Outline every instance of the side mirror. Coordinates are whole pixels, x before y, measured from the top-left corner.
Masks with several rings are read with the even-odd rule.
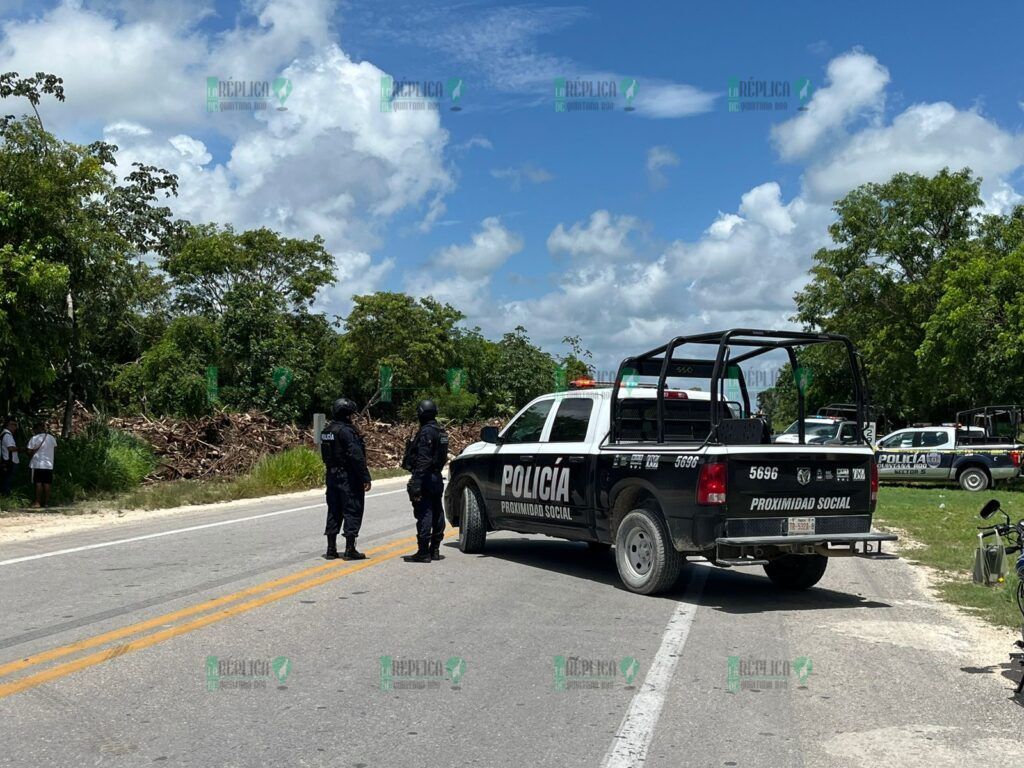
[[[1000,502],[996,499],[992,499],[985,504],[979,514],[984,519],[988,519],[998,512],[1000,509]]]
[[[495,444],[499,443],[499,432],[497,427],[493,426],[484,426],[480,432],[480,440],[484,442]]]

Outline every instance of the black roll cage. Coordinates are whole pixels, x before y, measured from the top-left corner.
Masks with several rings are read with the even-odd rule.
[[[710,409],[711,427],[703,445],[718,443],[718,429],[722,419],[719,405],[723,374],[735,367],[745,415],[751,413],[749,394],[740,364],[777,349],[786,350],[794,375],[799,368],[795,349],[809,346],[836,343],[845,345],[852,375],[857,419],[856,429],[859,442],[868,444],[864,431],[868,391],[861,359],[851,340],[844,335],[790,331],[778,331],[742,328],[687,336],[677,336],[667,343],[637,356],[627,357],[620,363],[612,391],[609,440],[613,443],[619,442],[619,393],[624,375],[658,376],[657,395],[657,444],[665,444],[665,401],[666,381],[669,376],[710,378]],[[688,344],[716,345],[718,349],[713,360],[676,358],[675,351]],[[798,421],[798,444],[805,444],[805,407],[803,387],[797,386]],[[733,346],[750,349],[735,357],[731,356]]]

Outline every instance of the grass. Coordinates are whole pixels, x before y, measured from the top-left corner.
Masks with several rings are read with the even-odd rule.
[[[1016,629],[1021,627],[1022,618],[1016,604],[1017,577],[1012,571],[1015,555],[1010,561],[1011,572],[1005,584],[989,587],[973,584],[972,579],[974,557],[977,546],[977,526],[985,523],[977,514],[985,502],[992,498],[997,498],[1014,523],[1024,516],[1024,495],[1018,491],[989,491],[982,493],[969,493],[958,489],[942,487],[892,487],[882,486],[874,522],[880,527],[898,528],[924,547],[904,550],[903,557],[935,568],[939,573],[937,588],[944,599],[966,609],[995,624]],[[1003,521],[1000,514],[990,522]]]
[[[299,447],[264,457],[248,474],[232,479],[188,480],[158,482],[115,493],[95,492],[61,510],[66,514],[86,514],[101,508],[128,509],[160,509],[243,499],[313,489],[324,485],[324,466],[318,453],[306,447]],[[376,480],[407,475],[404,470],[392,468],[371,468],[371,477]],[[29,504],[22,499],[22,506]]]

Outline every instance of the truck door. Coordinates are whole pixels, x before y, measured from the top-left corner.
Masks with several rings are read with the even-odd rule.
[[[588,531],[593,527],[593,510],[596,463],[596,458],[590,451],[590,447],[597,438],[598,425],[593,417],[595,410],[595,398],[573,393],[562,398],[558,403],[539,455],[538,465],[549,468],[558,485],[557,490],[561,493],[563,488],[569,492],[549,502],[556,508],[563,506],[568,507],[571,515],[567,520],[563,513],[557,522],[566,528]]]
[[[501,433],[497,450],[491,464],[488,483],[484,494],[489,517],[503,527],[516,521],[529,521],[537,510],[532,506],[533,500],[529,495],[534,482],[534,472],[544,432],[554,404],[554,398],[545,398],[535,402],[522,411]]]
[[[885,437],[879,442],[876,454],[880,479],[886,479],[905,478],[909,479],[920,474],[920,468],[917,464],[915,451],[913,451],[915,436],[914,430],[902,430]]]
[[[954,455],[953,450],[954,446],[951,437],[951,430],[936,429],[934,430],[924,430],[918,433],[915,439],[915,446],[919,451],[919,455],[923,455],[922,476],[930,480],[940,481],[949,479]]]

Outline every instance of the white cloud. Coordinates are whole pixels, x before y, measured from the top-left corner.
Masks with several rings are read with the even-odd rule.
[[[646,166],[649,182],[652,187],[658,189],[667,186],[667,180],[661,168],[678,166],[680,162],[679,158],[670,148],[663,146],[654,146],[647,151]]]
[[[381,113],[378,88],[383,71],[371,63],[354,61],[334,43],[331,22],[335,5],[329,0],[256,0],[245,5],[236,27],[217,34],[202,33],[195,25],[201,12],[187,22],[160,3],[142,3],[124,11],[116,1],[98,10],[67,2],[32,19],[5,22],[0,37],[0,71],[53,71],[65,78],[66,103],[43,102],[43,115],[48,127],[90,142],[101,125],[105,138],[119,145],[118,170],[125,172],[135,160],[160,166],[180,175],[179,198],[170,202],[177,214],[197,222],[231,223],[240,229],[266,225],[292,237],[323,236],[336,258],[339,284],[321,297],[340,310],[353,292],[371,290],[392,266],[371,257],[388,222],[403,210],[420,216],[419,229],[429,229],[445,211],[444,198],[455,185],[442,157],[449,137],[435,112]],[[270,80],[282,74],[294,84],[284,112],[273,109],[253,114],[205,112],[206,76],[244,80]],[[229,154],[216,158],[212,148],[227,138]]]
[[[810,167],[804,176],[809,195],[821,199],[834,199],[860,184],[885,181],[898,171],[932,174],[947,166],[955,171],[967,166],[984,179],[982,190],[984,197],[997,189],[1002,178],[1024,163],[1024,135],[1007,133],[995,123],[973,110],[958,110],[946,102],[912,105],[887,125],[867,128],[855,135],[842,147]]]
[[[529,164],[518,166],[491,170],[492,177],[509,181],[513,190],[519,190],[524,181],[534,184],[548,183],[556,177],[544,168]]]
[[[805,157],[814,148],[814,158],[805,169],[799,189],[787,196],[776,181],[760,183],[739,196],[735,210],[720,212],[699,237],[644,249],[631,238],[644,224],[638,219],[597,209],[586,222],[556,225],[547,240],[550,253],[572,255],[546,294],[526,299],[476,301],[486,311],[470,319],[496,331],[521,322],[541,344],[557,346],[568,324],[580,330],[600,369],[612,368],[624,354],[657,345],[673,334],[732,327],[792,327],[793,297],[806,283],[814,251],[829,244],[828,226],[834,221],[833,201],[864,182],[883,182],[899,171],[933,174],[944,167],[957,169],[968,166],[985,179],[981,189],[986,211],[1003,213],[1024,200],[1011,182],[1024,164],[1024,134],[1010,132],[974,109],[960,110],[947,103],[916,104],[886,121],[877,110],[884,102],[887,71],[870,56],[856,53],[839,57],[828,66],[832,84],[815,95],[818,107],[784,125],[789,127],[775,135],[780,155]],[[865,111],[873,116],[865,126],[853,124]]]
[[[472,235],[469,244],[448,246],[440,251],[426,269],[407,274],[407,289],[419,295],[429,295],[440,301],[444,301],[471,315],[486,312],[492,276],[508,259],[521,251],[524,243],[520,236],[505,228],[498,217],[488,217],[481,222],[480,229]]]
[[[838,56],[829,63],[827,71],[828,85],[815,91],[804,112],[772,129],[772,136],[780,156],[785,160],[801,159],[815,149],[824,138],[842,129],[848,122],[865,113],[878,112],[884,104],[884,89],[889,81],[889,72],[872,56],[856,51]]]
[[[713,107],[718,95],[702,91],[691,85],[645,80],[641,78],[638,82],[638,92],[634,102],[638,115],[654,118],[679,118],[709,112]]]
[[[474,233],[468,245],[452,245],[442,250],[434,262],[437,266],[456,270],[465,276],[476,277],[488,275],[504,264],[509,257],[521,251],[523,247],[523,241],[519,236],[504,227],[498,217],[488,217],[482,221],[480,230]]]
[[[629,237],[639,226],[639,220],[631,216],[612,216],[606,209],[593,212],[588,223],[575,222],[568,230],[561,222],[551,233],[547,241],[548,250],[553,254],[563,252],[575,257],[591,261],[616,260],[630,256],[633,252]]]

